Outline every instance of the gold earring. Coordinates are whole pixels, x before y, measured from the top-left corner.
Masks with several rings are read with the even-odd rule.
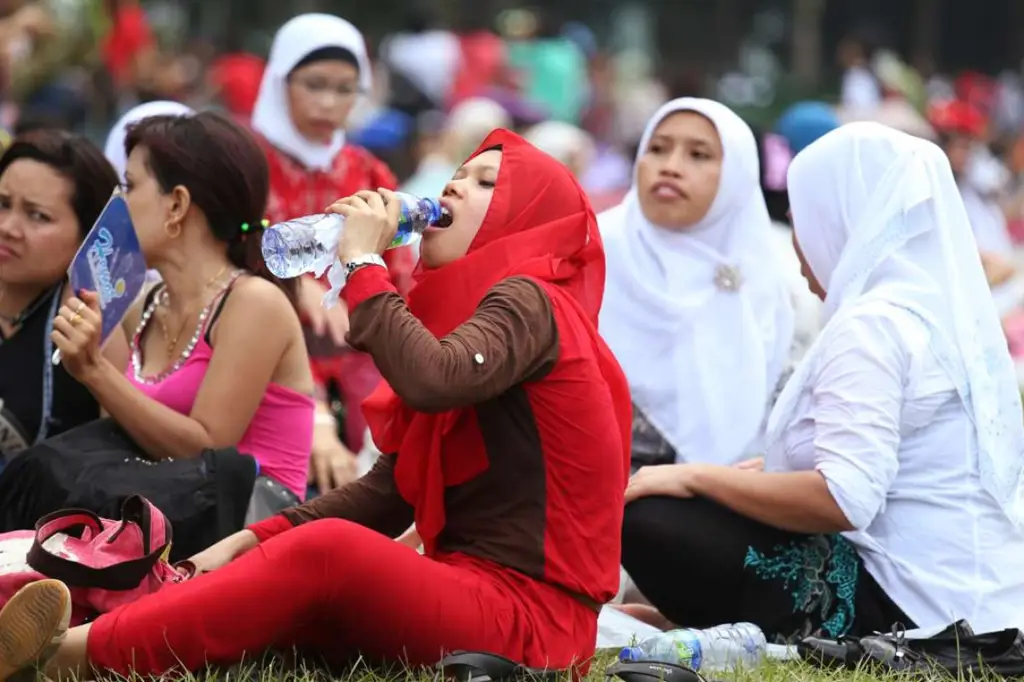
[[[173,222],[165,224],[164,228],[167,235],[169,239],[177,239],[181,234],[183,228],[181,222]],[[170,228],[171,226],[176,227],[176,231],[172,232]]]

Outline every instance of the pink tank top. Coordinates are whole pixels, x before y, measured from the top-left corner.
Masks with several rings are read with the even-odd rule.
[[[235,447],[242,453],[252,456],[259,462],[261,474],[267,475],[293,491],[300,499],[304,499],[313,437],[314,405],[313,398],[270,382],[248,427]],[[217,298],[201,313],[196,332],[185,352],[169,371],[155,377],[141,376],[142,356],[140,339],[157,304],[158,296],[152,295],[132,341],[132,362],[126,373],[128,379],[148,397],[184,415],[190,414],[213,353],[207,338],[209,328],[216,320],[230,291],[230,283],[225,294]],[[216,308],[212,318],[208,315],[215,304]]]

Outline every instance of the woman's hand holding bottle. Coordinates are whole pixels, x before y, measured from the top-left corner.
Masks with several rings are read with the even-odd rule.
[[[372,254],[382,254],[395,237],[401,212],[401,203],[390,190],[380,189],[376,191],[361,191],[354,195],[339,200],[326,209],[326,213],[334,213],[344,216],[345,223],[338,249],[338,259],[343,263]]]

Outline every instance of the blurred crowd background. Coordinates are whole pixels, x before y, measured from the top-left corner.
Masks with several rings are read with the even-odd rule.
[[[627,144],[637,138],[649,108],[671,96],[697,94],[717,98],[748,116],[752,123],[769,124],[788,104],[805,98],[863,105],[845,81],[860,49],[881,86],[902,91],[921,112],[930,98],[951,96],[960,77],[985,75],[989,104],[998,99],[998,135],[1014,134],[1024,117],[1019,102],[1021,62],[1024,57],[1024,4],[1016,0],[900,0],[550,0],[531,8],[516,0],[377,0],[369,4],[343,0],[217,0],[0,0],[4,122],[10,128],[20,119],[54,119],[102,139],[119,112],[145,99],[176,99],[202,107],[214,100],[244,115],[255,98],[260,68],[276,29],[292,16],[309,11],[329,12],[351,20],[364,34],[377,65],[374,93],[350,121],[352,129],[367,124],[382,107],[393,107],[413,117],[405,142],[410,151],[457,101],[498,87],[521,96],[533,109],[512,112],[522,118],[553,118],[582,126],[599,143]]]
[[[982,203],[971,220],[998,224],[975,228],[982,250],[1011,256],[1024,229],[1024,3],[1019,0],[673,0],[552,0],[529,7],[516,0],[299,0],[289,3],[255,0],[0,0],[0,67],[2,90],[1,124],[8,135],[32,127],[56,125],[87,134],[101,144],[118,115],[148,100],[176,100],[197,108],[222,107],[244,121],[250,117],[273,34],[287,19],[302,12],[323,11],[349,19],[364,32],[374,65],[373,89],[362,97],[346,123],[352,139],[382,158],[411,192],[437,191],[452,169],[491,127],[505,125],[529,132],[532,141],[574,167],[598,210],[615,204],[628,189],[632,156],[646,122],[659,105],[673,97],[698,94],[725,102],[762,133],[776,129],[780,115],[794,103],[811,100],[827,103],[842,121],[874,119],[942,143],[954,159],[954,168]]]

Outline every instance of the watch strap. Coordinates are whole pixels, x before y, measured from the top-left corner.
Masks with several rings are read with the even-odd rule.
[[[345,262],[344,265],[346,278],[350,277],[357,269],[367,266],[379,266],[387,269],[387,265],[382,256],[375,254],[368,254]]]

